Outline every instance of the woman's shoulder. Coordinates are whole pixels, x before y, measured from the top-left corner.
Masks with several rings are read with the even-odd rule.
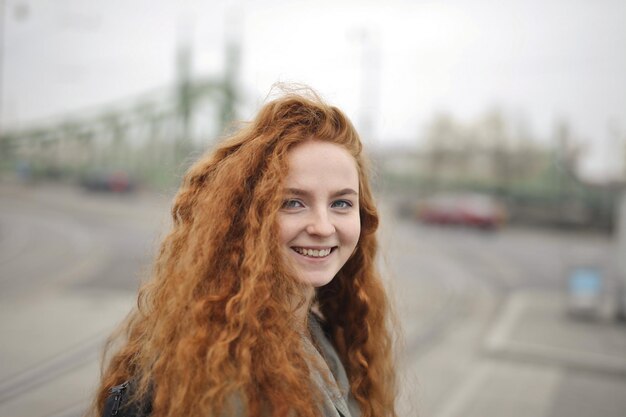
[[[140,399],[134,398],[137,391],[137,381],[130,379],[118,385],[111,387],[102,412],[101,417],[149,417],[152,412],[153,388],[151,385],[146,394]],[[243,417],[247,416],[246,407],[242,393],[236,392],[230,396],[225,407],[223,417]]]
[[[134,398],[137,388],[137,382],[132,379],[110,388],[104,406],[102,417],[148,417],[152,411],[152,397],[151,390],[148,391],[148,394],[141,399]]]

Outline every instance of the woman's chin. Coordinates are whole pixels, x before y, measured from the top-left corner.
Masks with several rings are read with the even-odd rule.
[[[315,288],[324,286],[331,282],[334,276],[326,274],[304,273],[299,275],[299,279],[303,282],[310,285]]]

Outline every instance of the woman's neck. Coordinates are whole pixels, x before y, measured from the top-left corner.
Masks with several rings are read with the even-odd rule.
[[[305,335],[308,331],[308,315],[314,300],[315,294],[315,289],[311,287],[308,287],[304,295],[304,302],[302,302],[302,298],[300,298],[295,302],[300,303],[294,306],[294,325],[297,331]]]

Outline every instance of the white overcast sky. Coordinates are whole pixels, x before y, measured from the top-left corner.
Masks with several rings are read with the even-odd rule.
[[[241,41],[242,59],[239,79],[248,100],[248,117],[276,81],[307,83],[329,100],[344,109],[377,145],[417,143],[426,123],[437,113],[448,112],[463,121],[472,121],[497,105],[528,121],[535,136],[549,141],[556,123],[564,119],[588,148],[585,168],[589,177],[615,175],[622,167],[624,157],[617,140],[626,138],[626,0],[506,0],[502,1],[468,0],[435,1],[301,0],[177,1],[158,0],[5,0],[2,123],[14,126],[131,96],[173,81],[175,72],[174,58],[177,43],[187,38],[194,47],[194,72],[198,75],[219,74],[223,67],[225,37],[234,36]],[[368,129],[360,123],[364,118],[372,122]]]

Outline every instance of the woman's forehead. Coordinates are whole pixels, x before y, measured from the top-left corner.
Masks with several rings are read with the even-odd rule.
[[[348,151],[341,146],[332,143],[319,141],[307,141],[291,149],[288,155],[288,161],[289,169],[286,181],[286,187],[294,187],[325,183],[343,188],[354,188],[358,190],[359,176],[356,161]]]

